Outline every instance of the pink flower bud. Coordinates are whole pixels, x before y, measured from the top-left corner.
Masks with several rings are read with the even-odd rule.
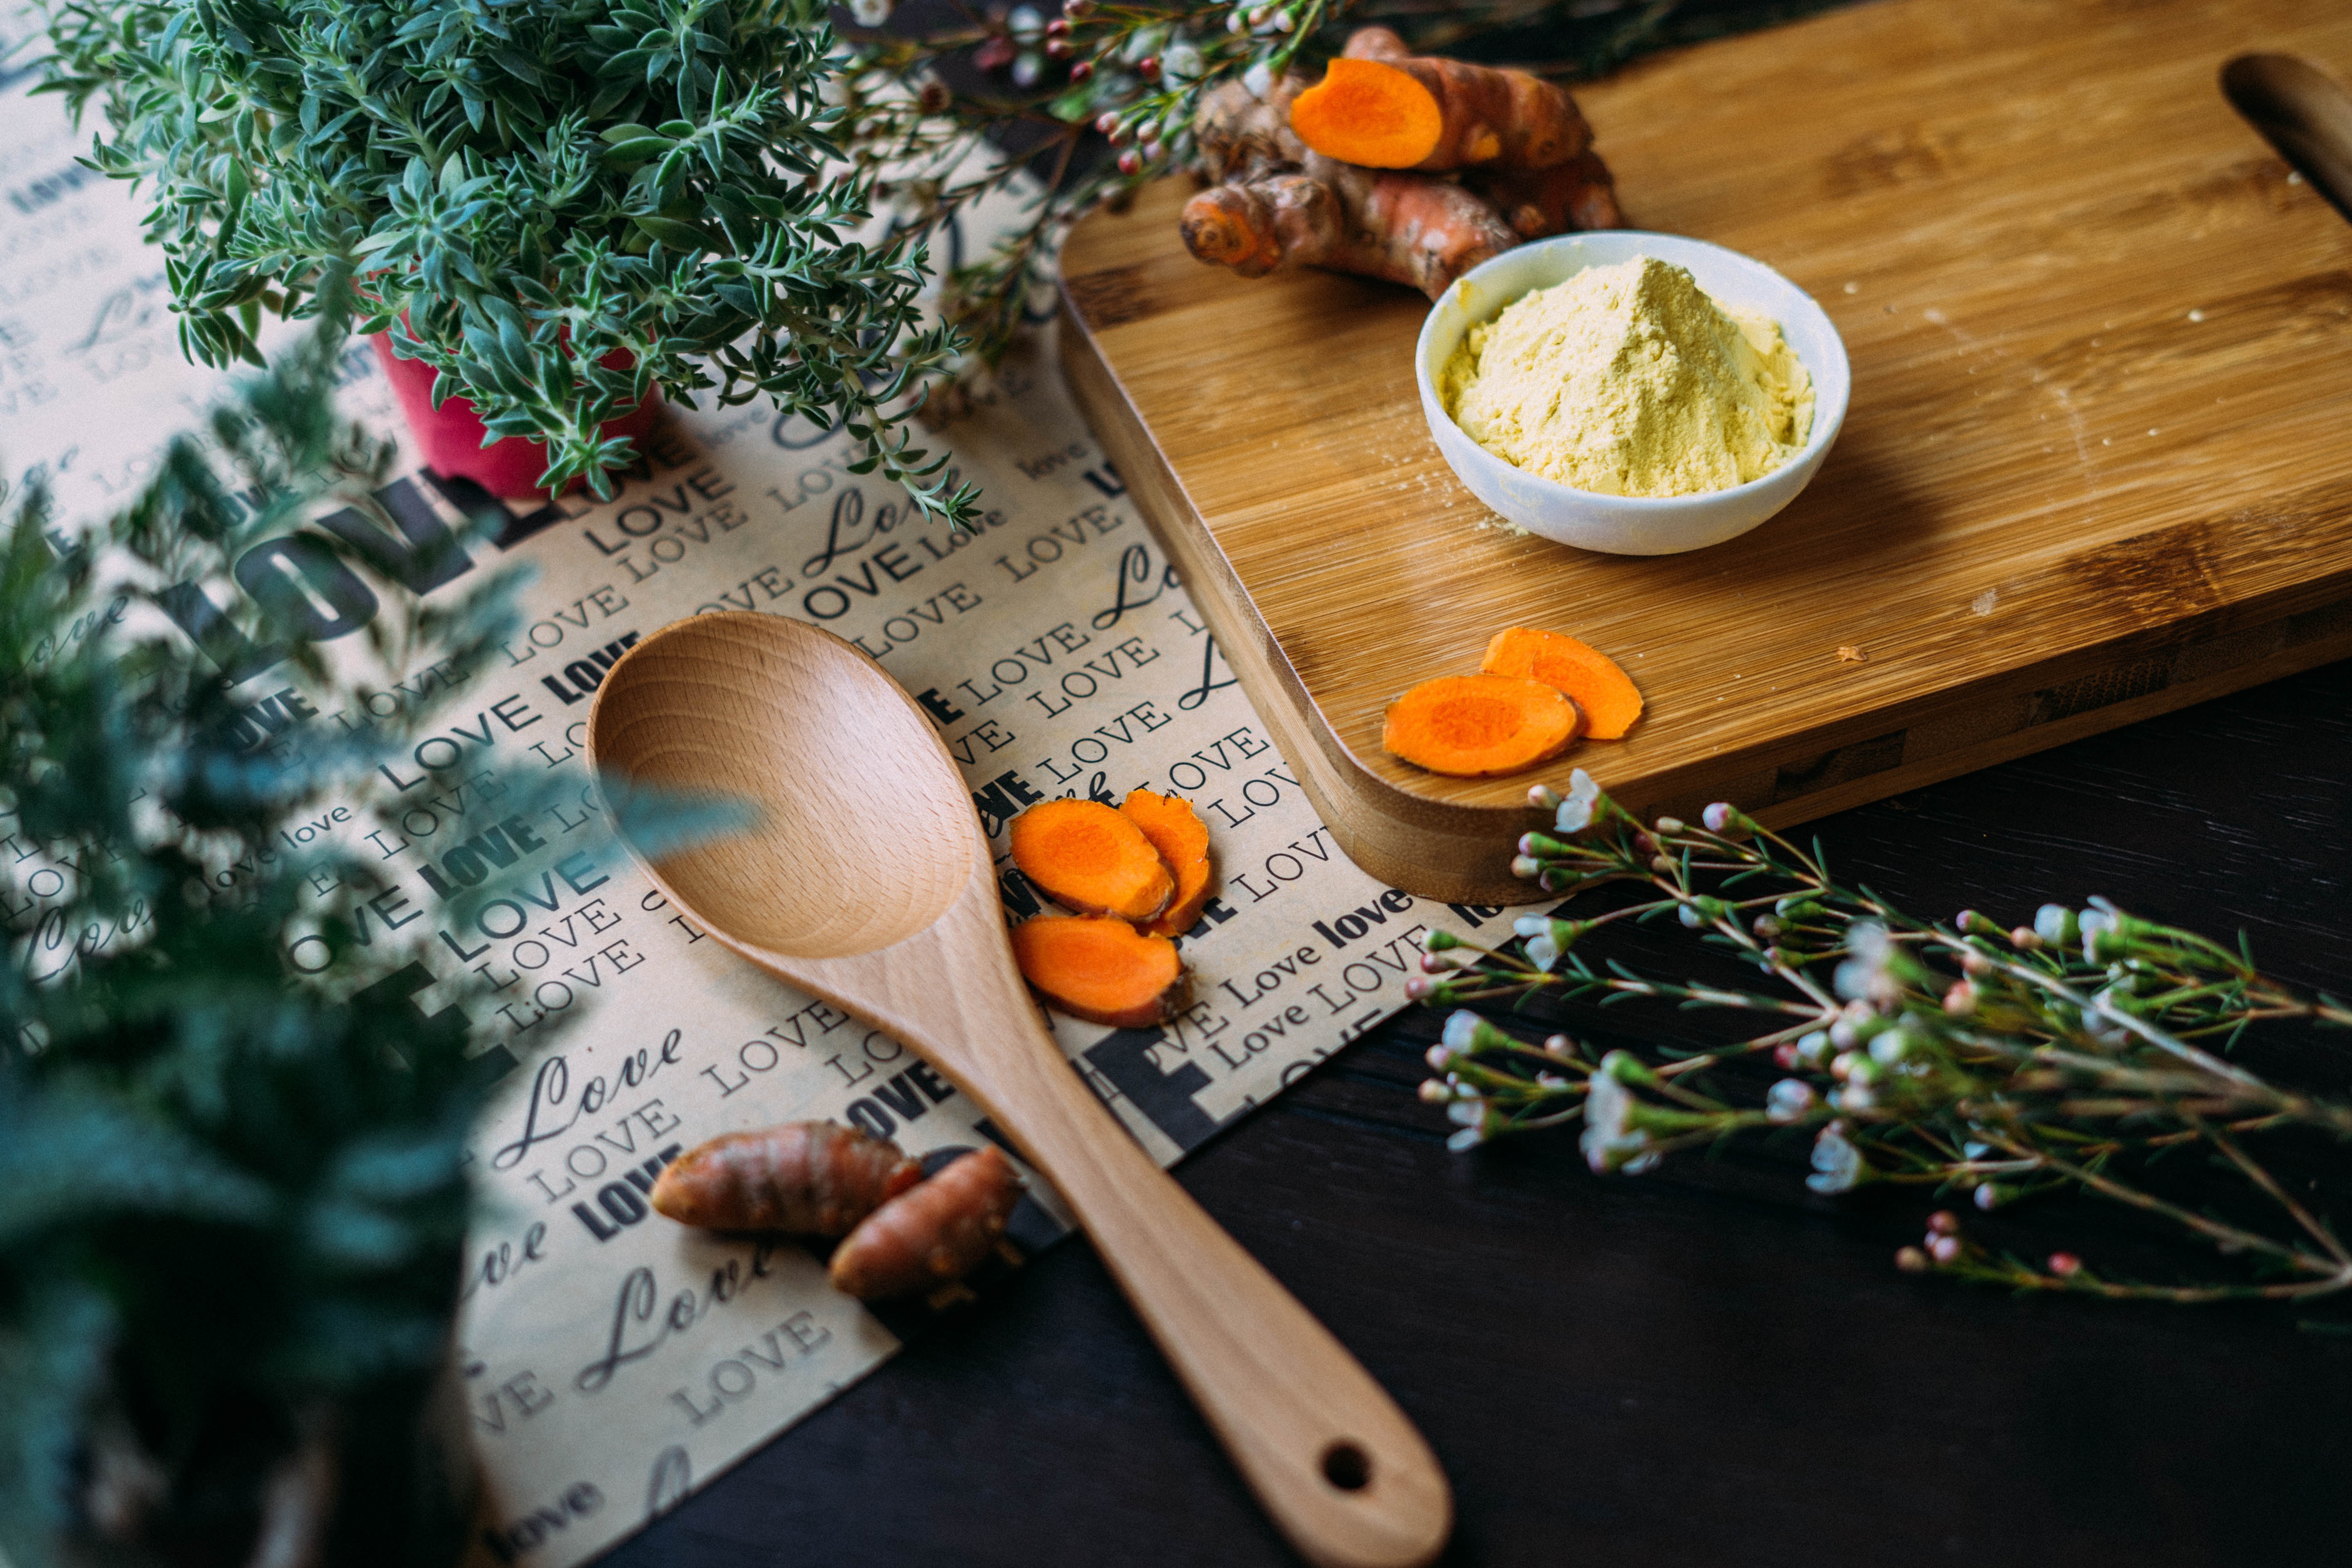
[[[2060,1279],[2069,1279],[2079,1273],[2084,1265],[2078,1256],[2066,1252],[2055,1252],[2047,1258],[2047,1268],[2050,1274]]]
[[[1773,1055],[1776,1064],[1785,1070],[1793,1070],[1800,1065],[1801,1058],[1795,1043],[1784,1043],[1775,1048]]]
[[[1948,1265],[1958,1261],[1961,1252],[1961,1244],[1956,1236],[1937,1236],[1928,1242],[1927,1250],[1930,1257],[1938,1264]]]
[[[1920,1247],[1906,1246],[1898,1249],[1895,1259],[1896,1267],[1903,1271],[1915,1273],[1926,1271],[1929,1266],[1929,1258]]]
[[[1071,67],[1069,74],[1070,80],[1075,84],[1083,83],[1091,79],[1095,71],[1094,62],[1088,60],[1079,60]]]
[[[1927,1222],[1928,1233],[1932,1236],[1956,1236],[1960,1229],[1960,1223],[1957,1215],[1949,1210],[1939,1210],[1930,1215]]]

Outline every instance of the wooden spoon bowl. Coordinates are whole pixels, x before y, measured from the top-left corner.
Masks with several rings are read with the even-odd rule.
[[[588,756],[601,780],[735,797],[760,810],[750,831],[646,862],[655,883],[679,910],[752,963],[913,1047],[950,1078],[1063,1194],[1271,1518],[1306,1558],[1325,1568],[1412,1568],[1435,1557],[1451,1528],[1450,1489],[1427,1444],[1359,1363],[1125,1134],[1087,1089],[1046,1031],[1013,961],[986,843],[963,781],[925,713],[876,662],[829,632],[782,617],[734,612],[703,615],[663,628],[628,652],[605,677],[588,721]]]

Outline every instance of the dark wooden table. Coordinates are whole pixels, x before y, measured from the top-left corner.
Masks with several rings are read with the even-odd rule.
[[[1643,1179],[1592,1177],[1565,1135],[1450,1154],[1441,1113],[1412,1098],[1436,1016],[1403,1015],[1185,1162],[1183,1184],[1351,1347],[1420,1424],[1453,1478],[1460,1519],[1446,1563],[1843,1564],[2319,1564],[2352,1558],[2352,1336],[2301,1325],[2352,1309],[2168,1308],[2030,1298],[1896,1272],[1894,1248],[1917,1237],[1924,1204],[1913,1196],[1815,1198],[1801,1186],[1801,1152],[1679,1159]],[[1292,1563],[1082,1239],[1059,1247],[606,1559],[612,1568],[838,1563],[1157,1568]],[[1970,904],[2009,919],[2102,891],[2131,910],[2222,934],[2244,929],[2267,969],[2301,984],[2352,984],[2352,845],[2347,842],[2352,664],[2343,664],[1821,821],[1832,864],[1908,908],[1942,917]],[[2320,1086],[2343,1093],[2350,1041],[2319,1054]]]

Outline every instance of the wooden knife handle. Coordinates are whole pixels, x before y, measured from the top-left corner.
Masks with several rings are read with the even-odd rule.
[[[1156,1164],[1089,1093],[1041,1028],[1034,1025],[1041,1068],[1021,1074],[1020,1092],[991,1095],[1000,1125],[1069,1203],[1144,1322],[1268,1513],[1294,1546],[1317,1568],[1420,1568],[1442,1551],[1451,1529],[1449,1485],[1427,1443],[1387,1394],[1330,1332]]]

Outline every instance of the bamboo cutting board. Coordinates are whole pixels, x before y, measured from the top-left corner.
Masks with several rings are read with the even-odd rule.
[[[2216,77],[2247,50],[2290,51],[2352,78],[2352,11],[2335,0],[1893,0],[1643,63],[1578,93],[1638,226],[1705,237],[1767,260],[1822,302],[1844,338],[1854,369],[1850,417],[1819,479],[1788,510],[1742,539],[1680,557],[1593,555],[1507,531],[1455,481],[1431,442],[1416,400],[1411,350],[1427,303],[1411,289],[1312,270],[1253,282],[1192,261],[1174,232],[1185,182],[1080,223],[1063,253],[1063,359],[1081,404],[1341,846],[1368,870],[1415,893],[1498,904],[1534,896],[1507,872],[1512,837],[1539,822],[1524,792],[1580,765],[1643,816],[1727,799],[1785,826],[2352,654],[2352,229],[2224,102]],[[1451,780],[1419,772],[1379,749],[1382,709],[1417,679],[1475,670],[1488,637],[1513,623],[1570,631],[1615,657],[1643,689],[1648,710],[1631,734],[1508,780]]]

